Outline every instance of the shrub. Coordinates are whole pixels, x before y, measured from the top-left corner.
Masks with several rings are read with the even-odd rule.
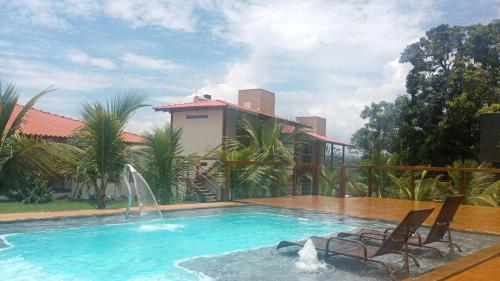
[[[54,193],[53,188],[49,186],[47,181],[39,176],[27,176],[25,179],[23,184],[21,185],[22,187],[8,193],[8,198],[13,201],[23,202],[24,204],[33,203],[37,204],[46,203],[52,201]]]

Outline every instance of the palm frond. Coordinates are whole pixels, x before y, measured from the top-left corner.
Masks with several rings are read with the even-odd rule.
[[[15,133],[9,140],[9,145],[3,147],[0,151],[0,159],[2,159],[2,167],[0,175],[0,181],[8,185],[15,184],[15,180],[10,179],[19,179],[30,173],[36,173],[47,179],[51,179],[63,175],[68,172],[70,168],[81,157],[82,151],[74,146],[68,144],[51,142],[39,138],[23,136]]]
[[[126,123],[132,116],[135,111],[140,108],[149,105],[144,104],[145,100],[144,96],[139,92],[134,92],[128,91],[123,94],[112,99],[107,103],[106,107],[106,111],[112,114],[119,119],[122,124],[126,124]]]
[[[171,129],[168,123],[165,127],[155,128],[149,133],[145,135],[142,152],[143,153],[142,164],[139,166],[148,182],[150,183],[155,194],[161,203],[168,203],[176,194],[179,196],[180,191],[186,188],[183,179],[183,175],[187,167],[192,164],[189,157],[179,157],[183,150],[181,145],[182,129],[178,128]]]
[[[6,87],[3,87],[0,81],[0,132],[1,134],[0,147],[3,147],[10,136],[12,136],[19,127],[25,115],[35,104],[41,97],[53,90],[52,88],[48,88],[40,92],[30,99],[23,107],[16,117],[12,121],[9,126],[9,120],[11,120],[14,110],[19,98],[19,94],[16,88],[14,83],[8,83]]]

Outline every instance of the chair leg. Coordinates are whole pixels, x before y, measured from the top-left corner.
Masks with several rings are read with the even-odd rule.
[[[420,268],[421,267],[417,259],[413,254],[409,253],[406,254],[413,260],[413,261],[416,266]]]
[[[369,262],[372,262],[380,264],[384,267],[389,275],[390,279],[393,280],[397,280],[396,276],[394,275],[395,271],[396,270],[393,270],[385,263],[381,261],[370,259],[366,260]]]
[[[438,249],[430,246],[422,245],[419,247],[430,249],[434,251],[439,255],[441,259],[444,259],[444,256],[442,252]]]
[[[450,251],[449,250],[449,255],[453,255],[455,254],[454,247],[456,247],[459,252],[462,252],[461,248],[455,243],[453,242],[451,234],[451,232],[448,228],[448,234],[447,241]]]
[[[462,249],[455,243],[450,241],[448,242],[450,250],[449,255],[453,255],[455,254],[454,251],[455,246],[459,252],[462,252]]]

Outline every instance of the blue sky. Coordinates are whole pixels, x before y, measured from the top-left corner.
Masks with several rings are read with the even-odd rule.
[[[147,95],[150,103],[155,104],[188,101],[193,95],[208,93],[217,98],[236,101],[238,89],[260,87],[277,93],[277,113],[288,118],[306,115],[319,115],[327,118],[328,134],[348,141],[352,133],[364,123],[358,116],[365,105],[375,101],[388,100],[405,93],[404,83],[409,66],[398,63],[399,54],[408,44],[417,41],[430,27],[443,23],[454,25],[485,23],[500,17],[500,0],[454,1],[334,1],[327,0],[297,1],[188,1],[133,0],[111,1],[85,0],[76,1],[64,0],[54,1],[32,0],[0,1],[0,64],[0,79],[5,82],[14,80],[21,91],[23,102],[41,89],[54,85],[57,90],[39,101],[38,108],[78,118],[80,103],[86,101],[103,100],[127,90],[137,90]],[[143,108],[138,112],[127,128],[138,133],[166,122],[169,115],[154,112],[149,108]]]

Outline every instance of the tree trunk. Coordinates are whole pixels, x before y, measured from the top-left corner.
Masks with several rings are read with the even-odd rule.
[[[106,181],[105,179],[101,179],[99,192],[98,197],[98,209],[105,209],[105,205],[106,189]]]

